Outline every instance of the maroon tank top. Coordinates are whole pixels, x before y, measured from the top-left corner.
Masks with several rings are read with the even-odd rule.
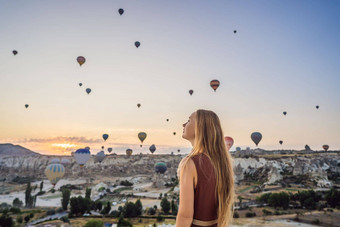
[[[194,191],[194,217],[192,218],[202,221],[211,221],[217,219],[218,203],[218,199],[215,195],[216,185],[216,176],[213,165],[209,158],[206,154],[200,153],[202,154],[196,155],[192,158],[195,164],[197,173],[197,185]],[[192,224],[191,227],[199,227],[199,225]],[[217,227],[217,223],[213,225],[210,225],[210,227]]]

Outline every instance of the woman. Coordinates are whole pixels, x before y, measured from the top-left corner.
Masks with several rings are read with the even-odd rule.
[[[182,138],[189,140],[193,147],[192,151],[180,162],[177,172],[179,178],[180,190],[180,201],[179,208],[176,220],[176,227],[198,227],[202,226],[219,227],[226,227],[231,223],[233,216],[234,190],[234,176],[232,164],[232,158],[227,149],[225,144],[224,137],[219,118],[214,112],[200,109],[190,115],[188,122],[182,125],[184,126]]]

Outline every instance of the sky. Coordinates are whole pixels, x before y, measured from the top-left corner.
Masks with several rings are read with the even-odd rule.
[[[225,136],[231,136],[234,140],[233,150],[238,146],[256,148],[250,137],[252,132],[261,132],[263,137],[259,145],[263,150],[290,149],[302,150],[307,143],[313,150],[321,150],[323,144],[328,144],[331,150],[340,150],[340,2],[316,0],[287,1],[269,0],[217,1],[189,0],[157,1],[153,0],[143,1],[134,0],[126,1],[70,1],[66,0],[54,1],[10,1],[0,0],[0,143],[14,143],[43,154],[69,155],[71,151],[87,146],[95,153],[101,150],[101,146],[110,147],[117,153],[124,153],[127,148],[133,148],[134,154],[147,153],[150,145],[155,144],[157,148],[156,153],[189,152],[192,144],[182,138],[182,124],[186,122],[191,113],[199,109],[213,110],[220,118]],[[142,149],[137,134],[143,130],[147,135]],[[216,92],[209,86],[212,79],[220,80],[220,85]],[[81,67],[76,60],[77,56],[84,56],[86,61]],[[110,134],[106,142],[101,138],[104,133]],[[125,12],[120,17],[118,8],[123,8]],[[135,40],[141,43],[139,48],[134,47]],[[88,95],[84,90],[91,87],[92,92]],[[194,90],[193,96],[188,95],[190,88]],[[12,50],[17,50],[18,54],[14,56]]]

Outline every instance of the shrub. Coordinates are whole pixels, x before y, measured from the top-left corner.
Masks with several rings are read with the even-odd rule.
[[[20,200],[18,199],[20,198],[16,198],[14,199],[12,205],[13,203],[13,207],[18,207],[19,208],[23,206],[23,202]]]
[[[123,181],[122,182],[121,180],[120,185],[127,186],[131,186],[134,184],[132,183],[127,180]]]
[[[23,221],[23,217],[21,216],[17,216],[16,221],[21,224]]]
[[[26,223],[30,220],[30,216],[28,215],[27,214],[24,218],[24,219]]]
[[[88,221],[85,225],[85,227],[102,227],[104,225],[103,221],[99,220],[91,219],[93,220]]]
[[[8,227],[14,226],[14,223],[12,217],[10,217],[6,215],[2,215],[0,218],[0,226],[5,226],[3,227],[7,226],[5,227],[9,226]]]
[[[65,223],[70,223],[68,216],[64,216],[59,219]]]
[[[247,212],[246,215],[246,217],[255,217],[256,215],[256,213],[254,212]]]
[[[318,219],[314,219],[312,222],[312,224],[316,224],[316,225],[320,224],[320,220]]]
[[[262,209],[263,214],[266,215],[272,215],[272,212],[266,209]]]
[[[21,213],[21,212],[20,208],[14,207],[13,206],[10,210],[10,212],[14,213],[12,214],[17,214]]]
[[[155,215],[156,211],[155,209],[151,207],[151,208],[148,209],[148,214],[151,215]]]
[[[133,226],[129,221],[125,220],[124,221],[123,214],[121,214],[118,221],[117,226],[118,227],[127,227],[125,226],[131,227]]]
[[[63,212],[65,210],[61,207],[59,207],[56,212],[59,213]]]
[[[54,215],[55,214],[55,210],[53,209],[51,209],[47,211],[46,214],[49,215]]]
[[[116,210],[114,210],[109,214],[117,218],[118,217],[120,216],[120,212]]]
[[[159,222],[164,220],[164,217],[160,215],[157,216],[157,221]]]

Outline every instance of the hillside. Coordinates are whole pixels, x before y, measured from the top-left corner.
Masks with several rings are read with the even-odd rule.
[[[0,156],[39,156],[41,155],[37,153],[30,150],[19,145],[15,145],[8,143],[4,144],[0,144]]]

